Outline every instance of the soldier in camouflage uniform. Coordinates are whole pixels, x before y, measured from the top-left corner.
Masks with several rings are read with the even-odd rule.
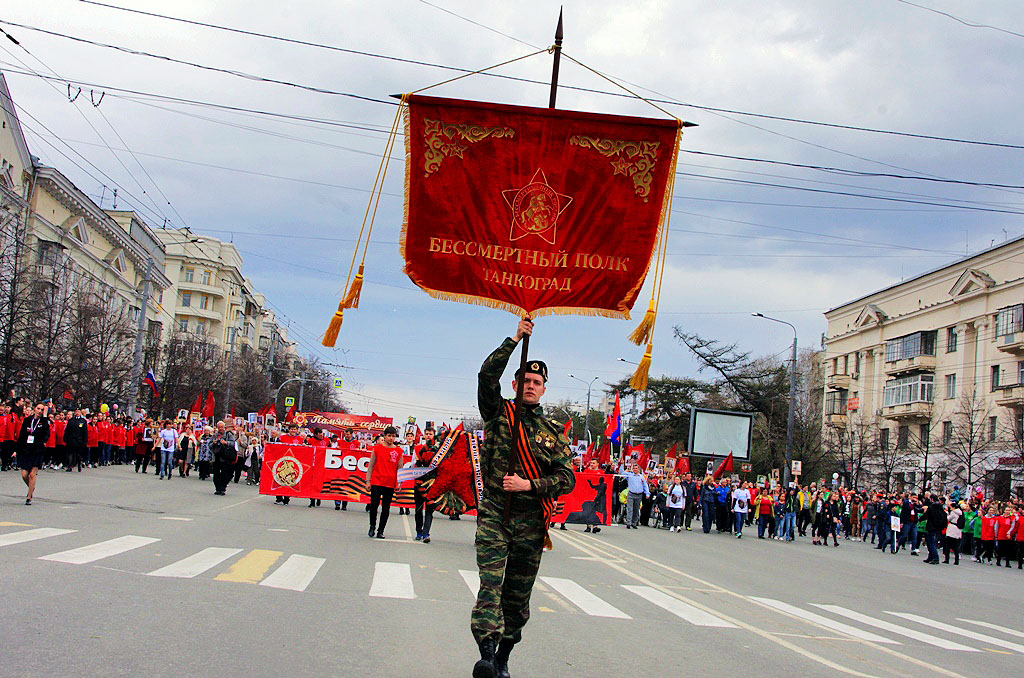
[[[575,481],[564,427],[544,417],[539,401],[545,390],[547,367],[542,361],[529,361],[524,374],[516,373],[515,390],[519,379],[524,381],[522,420],[542,476],[531,481],[516,473],[508,474],[513,442],[500,385],[500,379],[517,344],[523,336],[532,334],[533,323],[525,320],[519,322],[515,338],[508,338],[484,361],[478,376],[478,403],[486,433],[481,458],[481,471],[484,482],[483,497],[478,510],[478,524],[475,542],[481,587],[471,617],[471,630],[480,648],[481,658],[474,667],[473,678],[508,677],[507,661],[512,648],[521,638],[521,631],[530,615],[529,603],[540,562],[547,525],[539,498],[544,497],[556,498],[572,491]],[[511,511],[507,522],[504,517],[506,498],[511,497]]]

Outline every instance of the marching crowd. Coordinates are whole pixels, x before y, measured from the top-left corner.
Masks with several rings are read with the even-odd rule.
[[[689,472],[662,479],[656,474],[645,474],[635,465],[618,469],[614,487],[614,518],[628,529],[641,525],[675,532],[692,530],[692,523],[698,519],[703,532],[730,533],[741,539],[745,527],[756,527],[757,538],[791,542],[810,533],[811,544],[838,547],[839,540],[868,542],[882,553],[896,554],[903,550],[918,556],[923,543],[926,551],[923,563],[959,565],[961,554],[975,562],[1009,568],[1015,560],[1018,569],[1024,569],[1024,501],[986,500],[980,492],[970,497],[956,488],[947,496],[930,492],[866,492],[845,488],[829,488],[824,481],[785,489],[758,487],[749,482],[709,475],[697,482]]]
[[[926,551],[923,563],[960,563],[961,554],[976,563],[1024,569],[1024,502],[987,500],[980,493],[968,497],[956,487],[947,497],[937,493],[869,492],[827,486],[824,481],[786,489],[761,487],[734,478],[706,476],[700,481],[688,473],[665,477],[641,470],[636,463],[598,466],[591,460],[589,470],[613,474],[613,520],[632,530],[642,525],[675,532],[690,531],[696,520],[704,533],[727,533],[741,539],[745,528],[756,529],[757,538],[790,542],[809,535],[812,544],[839,547],[839,540],[869,542],[882,553],[895,554],[904,549],[917,556],[923,544]],[[427,466],[446,430],[427,429],[420,445],[408,433],[404,445],[396,445],[397,431],[391,427],[371,441],[357,442],[351,429],[340,435],[327,435],[322,429],[300,430],[292,423],[278,429],[248,431],[224,421],[198,428],[181,421],[130,418],[114,410],[93,413],[83,408],[52,413],[52,404],[18,397],[0,405],[0,469],[6,471],[17,465],[27,488],[25,503],[31,505],[39,469],[73,471],[112,465],[134,466],[135,473],[147,474],[151,465],[155,478],[188,477],[194,469],[202,481],[212,478],[215,494],[224,495],[231,481],[258,484],[264,446],[270,441],[328,447],[362,445],[373,452],[366,479],[369,490],[370,537],[382,538],[397,486],[397,469],[404,465]],[[433,512],[418,490],[415,494],[416,540],[429,543]],[[335,510],[347,510],[347,501],[335,501]],[[320,499],[309,499],[309,507],[320,506]],[[587,524],[587,531],[600,532],[596,524]],[[290,498],[280,496],[275,503],[288,504]]]

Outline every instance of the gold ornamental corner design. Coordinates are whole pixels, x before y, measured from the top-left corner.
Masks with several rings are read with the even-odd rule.
[[[592,148],[605,157],[613,158],[610,163],[613,170],[613,176],[622,175],[631,178],[637,195],[648,201],[653,181],[653,174],[660,142],[654,141],[630,141],[598,138],[584,135],[574,135],[569,138],[569,144],[585,148]]]
[[[424,165],[425,176],[429,176],[440,168],[443,160],[448,157],[462,158],[468,146],[460,142],[476,143],[489,137],[500,138],[512,138],[516,131],[510,127],[486,127],[475,124],[460,124],[448,123],[438,120],[424,119],[424,141],[426,146]]]

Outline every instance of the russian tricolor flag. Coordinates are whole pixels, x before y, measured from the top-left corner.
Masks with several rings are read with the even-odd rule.
[[[150,368],[143,379],[144,383],[148,384],[152,390],[154,397],[160,398],[160,391],[156,381],[155,376]]]
[[[622,426],[621,415],[621,409],[619,393],[616,391],[616,399],[613,413],[608,418],[605,431],[605,435],[609,437],[610,441],[615,444],[619,444]]]

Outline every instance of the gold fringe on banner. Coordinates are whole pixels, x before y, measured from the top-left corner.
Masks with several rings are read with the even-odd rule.
[[[647,390],[649,373],[652,359],[652,351],[653,347],[651,343],[647,343],[646,351],[635,372],[630,379],[630,387],[637,391]]]

